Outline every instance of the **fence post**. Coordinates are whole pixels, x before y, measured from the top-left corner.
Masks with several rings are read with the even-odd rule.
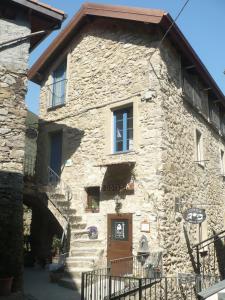
[[[82,271],[82,275],[81,288],[81,300],[84,300],[84,281],[85,275]]]
[[[142,298],[142,279],[139,279],[139,300],[143,299]]]
[[[112,278],[113,277],[109,276],[109,300],[111,299],[111,295],[112,283]]]
[[[168,298],[168,292],[167,288],[168,286],[167,281],[167,277],[163,278],[165,279],[165,300],[169,299]]]

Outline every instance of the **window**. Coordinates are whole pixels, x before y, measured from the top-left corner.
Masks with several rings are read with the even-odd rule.
[[[198,130],[196,130],[196,158],[197,162],[201,165],[204,165],[203,156],[203,151],[202,136],[201,132]]]
[[[126,108],[114,111],[113,115],[114,121],[114,153],[128,151],[133,149],[133,107],[129,107],[127,108]]]
[[[52,75],[53,79],[53,84],[52,84],[50,89],[51,91],[51,95],[50,99],[51,99],[50,103],[50,107],[53,107],[61,105],[65,103],[66,83],[66,61],[65,61],[57,68],[55,70]]]
[[[89,212],[99,212],[100,193],[100,187],[88,187],[87,189],[86,187],[87,198],[87,202],[86,211]]]
[[[222,149],[220,152],[220,158],[221,172],[222,176],[224,176],[225,175],[224,172],[224,152]]]

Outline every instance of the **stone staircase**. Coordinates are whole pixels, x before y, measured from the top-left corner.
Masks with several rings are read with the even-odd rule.
[[[67,234],[70,240],[69,255],[66,259],[64,276],[59,280],[59,285],[69,288],[75,289],[79,290],[81,286],[81,276],[82,272],[87,272],[93,270],[100,257],[102,253],[102,246],[101,248],[102,241],[98,239],[89,239],[89,233],[87,229],[87,224],[83,220],[82,216],[76,215],[76,209],[71,208],[71,200],[66,193],[62,193],[64,192],[56,187],[53,189],[49,189],[46,193],[48,197],[49,201],[52,205],[49,205],[49,208],[57,219],[63,228],[68,227],[68,231]],[[64,226],[67,222],[68,226]]]

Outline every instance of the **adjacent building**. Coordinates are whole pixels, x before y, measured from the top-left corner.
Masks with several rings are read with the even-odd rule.
[[[75,279],[80,276],[80,272],[100,265],[108,260],[140,254],[149,249],[150,253],[158,253],[158,257],[162,257],[163,267],[160,271],[168,275],[183,273],[194,273],[193,258],[190,247],[194,244],[221,230],[224,225],[224,166],[225,136],[225,97],[201,61],[177,26],[172,26],[163,43],[161,39],[173,22],[169,14],[158,10],[92,4],[86,3],[32,67],[29,71],[29,79],[41,85],[40,106],[40,118],[37,157],[37,181],[44,186],[55,185],[56,192],[47,192],[49,202],[54,204],[67,223],[66,233],[70,232],[69,257],[67,261],[67,269]],[[199,208],[206,212],[206,220],[200,225],[186,222],[182,215],[190,208]],[[90,232],[94,233],[96,239],[92,239]],[[143,238],[148,240],[143,246]]]
[[[55,9],[40,2],[31,0],[18,1],[16,0],[3,0],[0,4],[0,70],[0,277],[3,278],[13,277],[13,291],[21,290],[23,260],[23,205],[22,201],[23,195],[23,166],[25,142],[25,122],[27,111],[24,101],[27,87],[27,74],[29,53],[52,31],[60,28],[61,24],[65,17],[64,12]]]

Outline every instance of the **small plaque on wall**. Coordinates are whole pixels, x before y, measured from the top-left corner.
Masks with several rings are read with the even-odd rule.
[[[65,166],[68,167],[72,166],[73,163],[71,159],[69,159],[65,162]]]
[[[146,221],[141,222],[141,232],[150,232],[150,223],[149,222],[145,220]]]

